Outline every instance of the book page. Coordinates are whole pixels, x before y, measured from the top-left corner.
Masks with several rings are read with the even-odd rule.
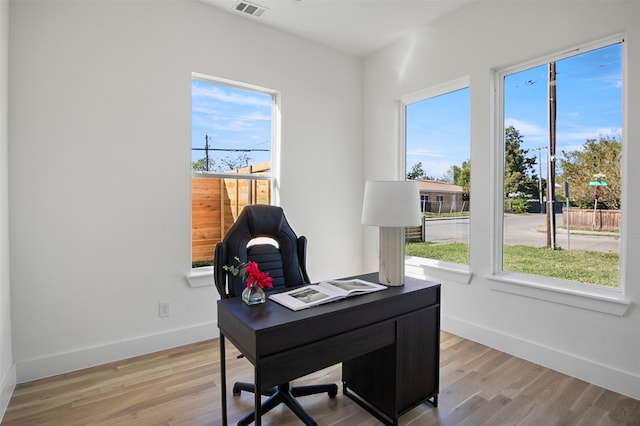
[[[285,292],[270,295],[269,298],[294,310],[298,310],[324,303],[345,297],[343,295],[330,288],[323,288],[318,285],[311,285]]]
[[[331,280],[322,282],[318,285],[324,288],[328,288],[332,291],[345,295],[345,297],[350,295],[367,293],[386,289],[387,287],[382,285],[358,279],[354,279],[352,280]]]
[[[277,302],[293,310],[299,310],[355,295],[368,293],[382,290],[388,288],[385,286],[357,279],[351,280],[338,280],[324,281],[317,285],[310,285],[283,292],[270,295],[269,299]]]

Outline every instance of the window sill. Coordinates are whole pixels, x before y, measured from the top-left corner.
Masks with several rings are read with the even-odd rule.
[[[493,281],[491,286],[493,290],[551,302],[618,316],[624,316],[631,303],[623,297],[621,290],[586,284],[582,284],[566,281],[549,279],[544,281],[540,280],[533,281],[524,275],[506,272],[502,272],[498,274],[487,276],[488,280]]]
[[[189,285],[189,286],[193,288],[198,287],[214,286],[213,277],[213,267],[209,266],[208,267],[204,267],[192,269],[190,274],[186,277]]]
[[[444,279],[462,284],[469,284],[473,275],[469,270],[468,265],[453,263],[413,256],[406,256],[405,267],[406,274],[415,278],[437,280]]]

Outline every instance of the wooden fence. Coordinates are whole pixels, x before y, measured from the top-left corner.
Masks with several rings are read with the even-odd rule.
[[[605,231],[620,231],[620,210],[597,210],[587,209],[569,209],[569,223],[570,227],[574,228],[595,229]],[[568,217],[566,208],[563,211],[563,225],[566,226]]]
[[[249,204],[271,204],[271,182],[267,180],[256,180],[236,178],[206,177],[200,177],[192,176],[192,262],[212,260],[215,244],[221,240],[238,216],[243,207]],[[267,166],[260,167],[254,166],[251,172],[255,173],[264,172]],[[238,173],[246,174],[250,170],[240,169]]]
[[[424,242],[425,238],[423,230],[424,230],[424,226],[417,226],[415,227],[405,227],[405,242]],[[423,224],[424,225],[424,221]]]

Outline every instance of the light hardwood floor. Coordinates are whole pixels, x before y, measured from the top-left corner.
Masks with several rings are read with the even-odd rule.
[[[1,425],[221,425],[218,340],[203,342],[45,379],[18,385]],[[441,334],[441,366],[439,407],[422,404],[401,417],[400,425],[640,425],[640,402],[447,333]],[[301,403],[320,425],[380,425],[378,421],[341,393],[340,366],[335,366],[300,379],[298,383],[338,383],[340,391],[336,399],[329,399],[327,394],[300,398]],[[252,380],[252,368],[247,360],[235,358],[239,353],[228,343],[227,348],[228,386],[236,380]],[[233,397],[228,391],[229,422],[233,424],[246,413],[252,410],[253,395],[244,393],[239,397]],[[263,418],[263,425],[296,425],[301,424],[286,407],[279,406]]]

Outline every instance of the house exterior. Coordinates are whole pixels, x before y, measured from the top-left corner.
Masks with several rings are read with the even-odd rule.
[[[463,189],[461,186],[441,181],[427,180],[419,180],[420,195],[421,201],[421,211],[433,213],[452,213],[456,212],[469,211],[469,200],[464,200],[463,193]]]

